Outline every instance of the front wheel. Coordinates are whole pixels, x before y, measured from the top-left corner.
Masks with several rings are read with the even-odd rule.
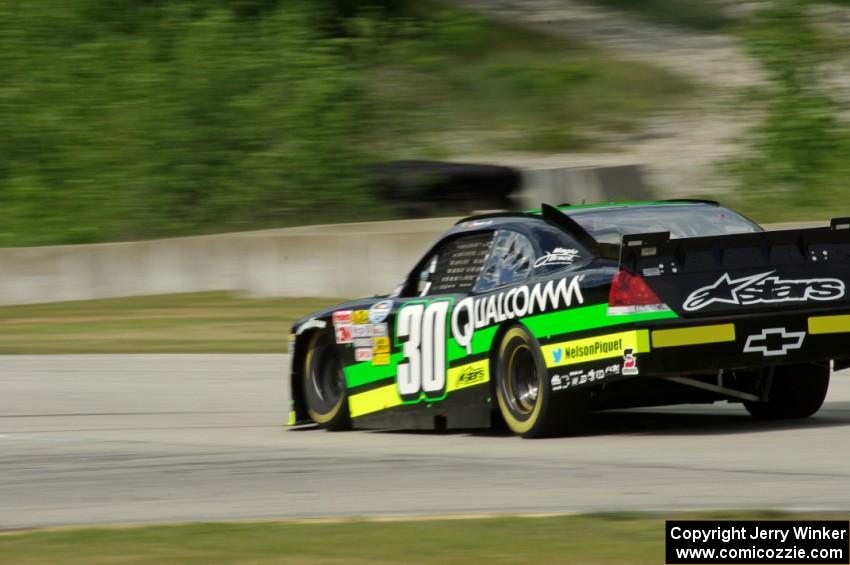
[[[496,396],[500,412],[511,431],[525,438],[538,438],[565,431],[570,427],[574,427],[580,414],[577,403],[568,400],[576,400],[575,394],[565,393],[554,396],[550,388],[545,362],[538,342],[523,326],[517,325],[510,328],[505,334],[500,345],[496,361]]]
[[[317,332],[311,337],[304,362],[303,383],[304,396],[308,415],[323,428],[334,431],[347,429],[351,427],[345,382],[342,364],[331,337],[325,332]]]
[[[803,418],[810,416],[817,412],[823,404],[829,385],[831,370],[829,364],[802,364],[778,366],[774,368],[772,379],[768,379],[767,400],[762,402],[744,402],[745,408],[755,417],[761,419],[780,419]]]

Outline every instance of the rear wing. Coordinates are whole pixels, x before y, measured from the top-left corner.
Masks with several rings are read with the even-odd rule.
[[[850,301],[846,289],[850,287],[850,218],[836,218],[826,227],[674,239],[666,232],[625,235],[620,247],[620,269],[641,276],[662,301],[682,316],[711,315],[728,315],[805,308],[849,307]]]
[[[620,251],[620,268],[631,273],[649,277],[667,273],[682,274],[743,269],[756,269],[792,265],[822,264],[850,259],[850,217],[832,219],[829,227],[786,230],[690,238],[670,239],[670,232],[661,232],[623,235]]]

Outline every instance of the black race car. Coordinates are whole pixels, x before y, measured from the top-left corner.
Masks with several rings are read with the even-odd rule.
[[[711,201],[668,201],[584,206],[544,206],[537,211],[476,216],[460,221],[423,256],[394,294],[349,302],[303,318],[294,325],[290,339],[292,357],[290,426],[312,422],[332,430],[348,428],[487,428],[502,419],[515,434],[534,437],[574,430],[588,410],[683,403],[740,402],[757,418],[795,418],[813,415],[823,403],[833,366],[850,366],[850,351],[845,342],[850,331],[850,302],[845,288],[850,276],[850,219],[834,219],[829,227],[766,232],[744,217]]]

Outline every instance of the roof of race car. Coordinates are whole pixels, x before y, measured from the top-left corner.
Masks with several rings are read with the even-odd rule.
[[[554,207],[563,212],[583,210],[620,208],[681,205],[702,205],[719,206],[718,202],[710,200],[692,199],[673,199],[671,200],[643,201],[633,201],[598,203],[576,205],[566,204],[560,204]],[[455,225],[460,226],[469,222],[492,219],[497,220],[501,218],[507,221],[525,218],[536,218],[543,213],[542,207],[521,212],[497,212],[474,215],[459,220]]]
[[[703,204],[707,205],[718,206],[718,202],[712,200],[690,199],[672,199],[670,200],[610,202],[573,205],[574,204],[560,204],[555,207],[562,211],[579,210],[586,210],[612,208],[638,207],[668,205],[686,205]],[[537,209],[527,210],[531,213],[540,213],[541,209]]]

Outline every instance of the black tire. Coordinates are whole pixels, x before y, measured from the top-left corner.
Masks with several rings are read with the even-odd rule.
[[[823,404],[829,385],[831,370],[828,364],[803,364],[779,366],[775,367],[772,379],[768,378],[764,381],[769,386],[767,402],[744,402],[745,407],[752,416],[759,419],[788,419],[809,417],[818,411]]]
[[[503,336],[496,358],[496,397],[500,412],[509,429],[514,433],[525,438],[538,438],[575,430],[582,412],[577,395],[566,393],[554,396],[550,388],[545,362],[538,342],[522,325],[514,325]]]
[[[333,431],[350,429],[351,425],[347,399],[347,394],[342,364],[331,337],[326,332],[316,332],[311,336],[304,362],[303,377],[303,385],[304,397],[308,414],[315,422],[325,429]]]

